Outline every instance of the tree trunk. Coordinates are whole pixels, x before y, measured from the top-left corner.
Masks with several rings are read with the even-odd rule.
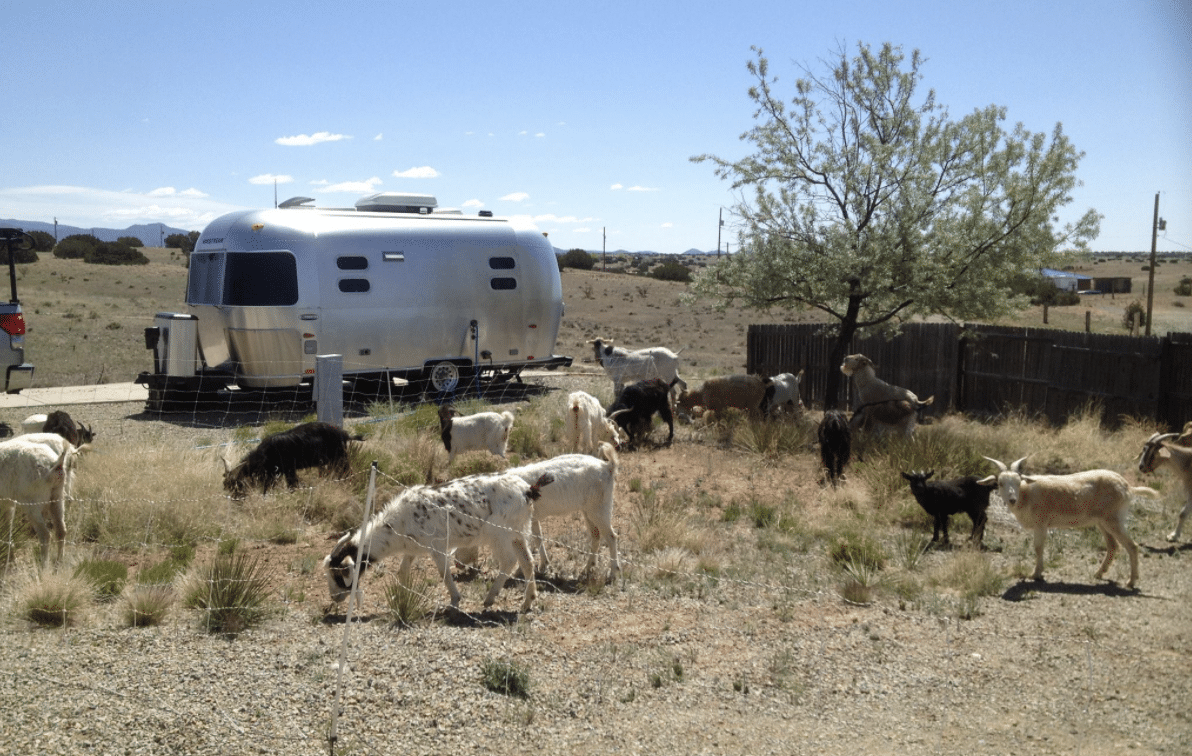
[[[844,377],[839,368],[848,352],[852,340],[858,329],[857,326],[861,303],[864,298],[859,291],[860,283],[856,278],[850,281],[851,291],[848,305],[845,315],[841,320],[837,339],[831,351],[823,405],[825,410],[839,409],[840,405],[847,396],[847,391],[844,398],[839,397],[841,382]]]

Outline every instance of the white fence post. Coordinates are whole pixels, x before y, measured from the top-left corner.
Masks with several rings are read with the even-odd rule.
[[[313,397],[316,404],[317,420],[342,428],[343,424],[343,362],[342,355],[333,354],[329,355],[317,355],[313,391]]]

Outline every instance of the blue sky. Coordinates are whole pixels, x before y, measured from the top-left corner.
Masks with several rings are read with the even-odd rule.
[[[744,156],[748,146],[737,138],[752,125],[750,45],[762,46],[788,100],[801,62],[814,67],[840,45],[895,43],[925,55],[924,81],[955,118],[992,103],[1008,108],[1007,130],[1020,121],[1033,131],[1051,132],[1057,121],[1084,156],[1068,220],[1093,207],[1105,215],[1095,250],[1148,250],[1155,193],[1169,228],[1159,239],[1160,251],[1192,250],[1192,2],[1188,0],[1005,2],[727,2],[473,3],[138,2],[98,3],[15,0],[4,11],[5,42],[0,47],[0,87],[7,112],[0,122],[0,217],[114,229],[149,221],[195,230],[226,211],[273,205],[275,176],[279,198],[308,195],[321,205],[348,206],[372,191],[434,193],[441,205],[532,217],[557,247],[665,252],[716,249],[718,212],[726,207],[725,247],[736,242],[728,209],[737,199],[707,164],[692,164],[691,155]]]

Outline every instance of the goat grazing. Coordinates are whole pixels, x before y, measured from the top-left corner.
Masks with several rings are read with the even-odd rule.
[[[65,502],[70,493],[73,475],[72,463],[76,450],[72,445],[56,434],[31,434],[0,442],[0,498],[12,501],[14,505],[25,510],[39,539],[41,548],[40,561],[44,567],[48,558],[50,532],[52,528],[57,545],[56,562],[62,559],[65,540]],[[52,437],[61,448],[57,450],[39,436]]]
[[[797,374],[783,373],[773,376],[768,380],[773,387],[772,394],[768,396],[767,401],[766,414],[775,417],[785,412],[797,417],[802,413],[804,406],[801,400],[800,387],[804,371],[800,370]]]
[[[34,414],[22,420],[22,429],[25,434],[39,433],[56,433],[69,441],[75,447],[94,441],[94,433],[92,429],[81,422],[75,421],[66,411],[56,410],[48,414]]]
[[[1159,495],[1151,488],[1131,487],[1121,474],[1107,470],[1093,470],[1065,475],[1027,475],[1020,470],[1026,456],[1007,466],[998,460],[985,457],[999,467],[999,473],[980,480],[980,485],[997,486],[999,495],[1009,510],[1024,528],[1033,532],[1036,561],[1033,579],[1043,580],[1043,552],[1049,529],[1095,526],[1103,533],[1106,543],[1106,555],[1094,578],[1101,579],[1114,559],[1119,543],[1126,549],[1130,562],[1130,577],[1126,587],[1135,588],[1138,580],[1138,549],[1125,527],[1132,494]]]
[[[625,387],[607,413],[629,435],[628,448],[633,448],[651,432],[653,414],[658,413],[668,425],[669,433],[666,443],[670,444],[673,440],[674,432],[674,420],[669,399],[670,390],[675,386],[658,379],[652,379],[635,383]]]
[[[512,412],[482,412],[467,416],[460,416],[452,405],[442,405],[439,410],[439,416],[442,441],[449,454],[448,467],[457,455],[466,452],[487,450],[496,456],[505,457],[514,418]]]
[[[570,442],[572,452],[595,453],[598,444],[605,442],[611,443],[614,447],[618,448],[629,439],[612,418],[606,414],[598,399],[583,391],[571,392],[568,398],[564,435]]]
[[[968,515],[972,523],[972,529],[969,540],[978,546],[982,544],[987,517],[987,513],[992,487],[979,484],[977,476],[967,476],[949,480],[927,480],[934,475],[934,471],[902,473],[902,477],[909,482],[912,494],[923,510],[933,517],[934,525],[932,543],[938,542],[942,532],[944,546],[949,544],[949,516],[963,512]]]
[[[1158,468],[1167,467],[1180,481],[1185,492],[1186,503],[1178,515],[1175,529],[1167,537],[1167,541],[1176,541],[1180,539],[1183,527],[1188,516],[1192,511],[1192,448],[1178,444],[1189,434],[1186,426],[1184,435],[1173,433],[1152,435],[1145,443],[1138,461],[1138,470],[1143,473],[1154,473]]]
[[[532,536],[532,501],[538,499],[542,488],[552,481],[547,475],[530,484],[517,475],[500,473],[468,476],[441,484],[412,486],[396,496],[360,529],[344,534],[323,562],[332,601],[340,603],[350,595],[353,569],[358,565],[360,577],[372,563],[393,555],[402,556],[398,579],[407,583],[413,558],[424,553],[433,560],[451,596],[451,606],[457,609],[461,597],[451,573],[451,555],[458,548],[488,546],[498,561],[499,574],[484,600],[484,607],[491,606],[516,565],[520,566],[527,584],[520,612],[528,612],[537,593],[529,544]]]
[[[861,353],[845,357],[840,369],[843,374],[852,378],[857,394],[857,403],[851,423],[852,428],[870,427],[880,435],[886,431],[899,430],[905,438],[913,435],[919,411],[934,402],[934,396],[922,401],[912,392],[907,389],[889,384],[876,377],[874,363]]]
[[[851,456],[851,430],[844,414],[837,410],[825,411],[817,432],[822,462],[827,472],[828,480],[835,489],[843,476],[843,471]]]
[[[658,378],[674,388],[676,384],[686,390],[687,384],[678,375],[678,354],[664,347],[651,347],[630,352],[622,347],[613,347],[613,341],[598,338],[588,342],[594,345],[594,356],[597,363],[601,365],[614,384],[614,396],[619,396],[627,384]]]
[[[710,412],[721,412],[730,408],[740,409],[755,417],[764,413],[769,405],[769,397],[774,396],[774,388],[764,377],[750,374],[710,378],[704,382],[700,388],[680,393],[677,403],[679,409],[689,412],[695,407],[699,406]]]
[[[536,550],[539,557],[538,570],[544,573],[550,566],[539,521],[546,518],[582,513],[591,536],[589,556],[584,572],[589,574],[594,570],[601,541],[608,548],[611,566],[608,579],[614,583],[620,572],[616,534],[612,525],[615,487],[618,457],[611,443],[601,443],[599,450],[600,459],[584,454],[561,455],[548,460],[506,470],[507,474],[517,475],[528,482],[540,480],[543,475],[549,475],[554,481],[542,490],[541,496],[534,502],[532,527]]]
[[[284,477],[288,487],[293,488],[298,485],[297,470],[318,466],[324,474],[329,472],[342,477],[349,472],[349,442],[362,440],[360,436],[352,437],[340,428],[325,422],[310,422],[266,437],[234,467],[225,459],[224,488],[235,498],[243,498],[250,485],[261,484],[263,495],[267,493],[280,477]]]

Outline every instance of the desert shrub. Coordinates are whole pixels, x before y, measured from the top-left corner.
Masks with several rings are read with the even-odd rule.
[[[1129,332],[1133,329],[1133,324],[1136,314],[1140,316],[1139,321],[1144,327],[1146,322],[1146,313],[1145,308],[1140,301],[1136,300],[1126,306],[1121,322],[1122,327]]]
[[[15,263],[19,264],[36,263],[39,259],[36,248],[30,249],[17,249],[12,251]],[[9,250],[5,249],[0,249],[0,264],[7,265],[9,258]]]
[[[140,238],[133,236],[122,236],[117,239],[117,243],[119,243],[129,247],[141,248],[146,246]]]
[[[91,264],[118,265],[147,265],[150,261],[139,249],[135,249],[119,242],[104,242],[84,254],[84,262]]]
[[[567,268],[572,268],[580,270],[589,270],[593,269],[597,261],[595,256],[582,249],[576,248],[558,256],[560,270]]]
[[[867,533],[850,530],[831,536],[828,549],[828,555],[831,562],[841,568],[864,569],[876,571],[885,568],[886,556],[880,543]]]
[[[135,584],[125,592],[121,616],[125,625],[129,627],[147,627],[159,625],[163,622],[173,604],[175,596],[172,588],[167,585]]]
[[[386,584],[384,591],[384,599],[391,618],[395,623],[404,626],[410,626],[431,614],[433,603],[426,592],[427,582],[417,586],[395,579]]]
[[[194,545],[182,544],[171,548],[169,554],[163,561],[142,570],[136,576],[137,584],[145,586],[169,586],[177,576],[185,571],[193,560],[195,553]]]
[[[1178,284],[1174,289],[1174,293],[1179,296],[1192,296],[1192,277],[1185,276],[1181,278]]]
[[[65,237],[54,247],[53,256],[63,259],[82,259],[90,252],[103,243],[92,234],[78,234]]]
[[[654,267],[650,272],[650,277],[660,280],[669,281],[690,282],[691,278],[691,273],[688,267],[680,263],[673,261],[668,261]]]

